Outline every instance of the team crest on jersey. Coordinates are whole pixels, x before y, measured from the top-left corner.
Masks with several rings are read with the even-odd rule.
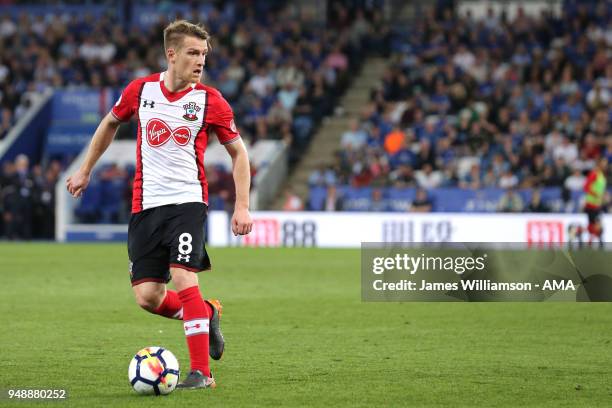
[[[183,118],[187,120],[192,121],[198,120],[197,113],[202,109],[198,106],[197,106],[195,102],[189,102],[189,103],[182,106],[185,110],[185,115],[183,115]]]
[[[160,119],[152,119],[147,122],[146,129],[146,135],[147,143],[152,147],[159,147],[165,144],[171,137],[177,145],[184,146],[188,144],[191,138],[191,131],[187,126],[182,126],[175,129],[171,129],[166,122]]]

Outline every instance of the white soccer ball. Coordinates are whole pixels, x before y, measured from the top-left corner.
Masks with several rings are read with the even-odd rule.
[[[170,351],[160,347],[146,347],[139,351],[132,359],[129,365],[128,374],[130,383],[135,391],[140,394],[151,395],[165,395],[171,393],[175,388],[179,380],[179,365],[177,359]]]

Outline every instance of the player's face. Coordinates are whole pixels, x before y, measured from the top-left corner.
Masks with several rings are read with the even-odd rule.
[[[182,46],[178,48],[171,58],[171,63],[174,59],[174,68],[179,77],[186,82],[193,83],[199,82],[202,76],[205,63],[206,55],[208,51],[207,41],[196,37],[187,36],[183,38]]]

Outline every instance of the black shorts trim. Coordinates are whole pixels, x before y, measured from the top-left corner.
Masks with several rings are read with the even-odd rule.
[[[205,269],[192,268],[181,264],[172,263],[168,266],[171,268],[177,268],[186,270],[192,272],[196,273],[207,270]]]
[[[167,280],[163,279],[153,278],[145,278],[137,280],[131,282],[132,287],[133,286],[136,286],[142,283],[148,282],[165,283],[163,284],[167,283]]]

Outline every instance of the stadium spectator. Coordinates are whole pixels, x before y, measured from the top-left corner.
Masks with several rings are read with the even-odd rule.
[[[342,148],[347,149],[356,150],[362,148],[366,144],[368,136],[364,130],[360,128],[360,122],[356,119],[351,119],[350,124],[350,129],[342,134],[340,144]]]
[[[510,169],[507,169],[504,173],[500,175],[499,180],[499,187],[505,189],[513,188],[517,186],[518,182],[518,178],[514,175]]]
[[[543,213],[550,212],[550,208],[542,201],[541,194],[540,190],[535,189],[533,192],[529,203],[525,210],[528,212],[539,213]]]
[[[343,201],[342,197],[338,195],[338,192],[335,185],[329,185],[327,188],[325,200],[323,207],[323,211],[339,211],[343,210]]]
[[[393,171],[389,174],[389,178],[393,186],[397,188],[413,187],[416,186],[416,182],[414,174],[412,167],[406,164],[401,164],[397,169]]]
[[[283,206],[283,211],[302,211],[304,208],[304,204],[301,198],[290,189],[285,192],[285,198]]]
[[[0,238],[5,238],[10,240],[25,239],[52,239],[54,235],[55,185],[61,171],[60,163],[55,161],[50,162],[46,167],[39,165],[30,166],[29,158],[24,155],[18,155],[14,162],[8,161],[4,162],[0,176],[0,231]]]
[[[44,169],[39,165],[35,166],[34,174],[35,188],[33,195],[32,217],[33,229],[33,238],[52,240],[55,236],[55,188],[60,172],[59,162],[54,162],[48,168]]]
[[[368,211],[375,212],[384,212],[389,211],[389,205],[383,194],[383,190],[376,188],[372,190]]]
[[[422,170],[418,170],[415,174],[415,177],[419,186],[425,189],[429,189],[436,188],[441,186],[443,182],[443,174],[439,171],[435,171],[430,163],[424,163]]]
[[[500,199],[498,206],[498,210],[501,212],[519,212],[523,211],[524,203],[522,199],[518,193],[513,189],[511,188],[506,190]]]
[[[312,172],[309,177],[308,182],[310,186],[324,186],[335,185],[337,182],[337,177],[333,167],[321,164],[318,169]]]
[[[416,197],[412,202],[410,208],[410,212],[431,212],[432,208],[432,202],[428,196],[427,191],[419,187],[416,191]]]
[[[227,171],[223,166],[208,166],[205,171],[207,177],[209,193],[209,208],[212,210],[221,210],[230,212],[234,209],[231,203],[235,201],[235,184],[231,172]]]
[[[384,144],[385,149],[388,155],[392,156],[396,154],[401,150],[406,147],[406,136],[404,132],[400,127],[396,127],[393,131],[386,135],[385,139]]]
[[[579,168],[574,168],[574,169],[571,175],[565,179],[564,183],[564,187],[571,191],[582,191],[586,178],[582,173]]]

